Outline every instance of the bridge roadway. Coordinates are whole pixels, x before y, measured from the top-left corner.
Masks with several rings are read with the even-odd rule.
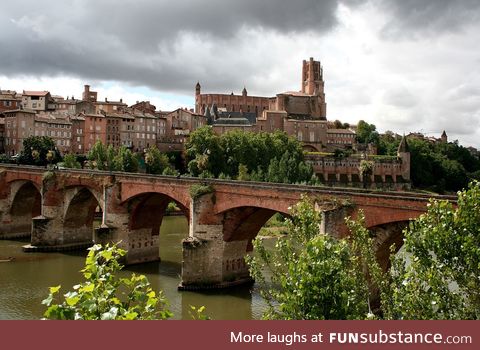
[[[408,192],[383,192],[375,190],[222,180],[98,171],[69,169],[48,171],[41,167],[0,165],[0,238],[31,237],[30,249],[49,251],[83,247],[95,243],[119,242],[120,246],[127,250],[126,262],[130,264],[158,260],[158,241],[160,226],[168,203],[174,200],[189,221],[189,235],[183,242],[182,287],[187,289],[224,287],[246,282],[250,280],[243,256],[252,250],[252,241],[269,218],[277,212],[288,215],[290,207],[299,201],[303,194],[312,197],[322,214],[321,231],[340,237],[349,235],[344,219],[347,215],[355,218],[360,209],[365,213],[365,225],[374,232],[377,257],[385,267],[388,263],[389,248],[394,242],[398,248],[402,243],[402,229],[413,219],[424,213],[431,195]],[[96,208],[102,209],[102,224],[93,228]],[[455,196],[437,196],[433,198],[455,201]],[[203,193],[192,198],[192,192]]]

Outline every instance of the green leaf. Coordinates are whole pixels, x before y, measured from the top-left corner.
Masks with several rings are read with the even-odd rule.
[[[80,299],[80,297],[78,296],[73,296],[71,297],[66,297],[65,300],[69,306],[75,306],[78,302]]]
[[[92,292],[94,290],[95,286],[95,285],[91,283],[92,284],[87,284],[83,286],[81,287],[83,288],[80,288],[79,292]]]
[[[60,290],[61,286],[62,285],[59,285],[55,287],[50,287],[49,290],[50,293],[53,294],[57,293]]]

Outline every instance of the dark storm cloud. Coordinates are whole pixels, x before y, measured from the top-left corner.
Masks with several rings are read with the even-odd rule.
[[[376,0],[380,8],[388,13],[390,18],[389,22],[384,27],[382,33],[384,37],[390,39],[431,36],[436,36],[442,33],[449,32],[456,32],[460,30],[465,26],[479,20],[480,1],[476,0]]]
[[[0,41],[2,45],[0,52],[0,75],[13,76],[26,75],[43,76],[66,75],[76,76],[86,80],[117,80],[172,91],[185,91],[192,88],[192,79],[210,79],[212,87],[222,89],[244,83],[246,79],[239,74],[252,66],[253,52],[246,52],[238,32],[248,30],[271,31],[283,34],[310,32],[323,33],[335,26],[338,0],[298,0],[294,1],[258,0],[229,1],[221,0],[200,1],[106,0],[35,1],[31,0],[18,0],[2,4],[0,15]],[[194,50],[188,56],[178,47],[187,33],[192,36]],[[208,61],[208,57],[214,55],[225,56],[225,61],[221,66]],[[228,65],[229,57],[244,56],[243,60],[236,60],[235,73]],[[199,54],[204,51],[207,62],[198,61]],[[356,5],[361,0],[343,0],[350,5]],[[196,64],[205,66],[200,69]]]

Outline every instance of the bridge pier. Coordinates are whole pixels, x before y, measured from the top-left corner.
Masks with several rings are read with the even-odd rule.
[[[190,207],[190,226],[189,237],[183,241],[182,281],[179,287],[180,290],[187,290],[221,288],[252,282],[244,257],[247,250],[248,240],[235,241],[229,242],[224,241],[224,215],[212,215],[215,202],[215,194],[211,193],[192,199]]]

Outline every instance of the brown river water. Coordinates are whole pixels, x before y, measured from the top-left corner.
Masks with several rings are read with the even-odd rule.
[[[181,240],[188,235],[188,225],[185,217],[170,216],[164,218],[160,232],[159,255],[163,261],[125,267],[120,273],[126,276],[134,272],[146,275],[155,290],[162,290],[170,304],[169,308],[174,314],[174,319],[189,319],[190,305],[206,307],[206,314],[212,319],[259,319],[265,306],[255,286],[241,287],[216,291],[200,292],[180,292],[176,290],[180,281],[182,254]],[[29,242],[23,241],[0,241],[0,319],[40,319],[46,307],[40,303],[48,294],[48,287],[62,285],[61,291],[67,292],[74,285],[83,280],[79,271],[83,268],[86,252],[64,253],[23,253],[21,247]],[[13,261],[4,261],[11,257]]]

